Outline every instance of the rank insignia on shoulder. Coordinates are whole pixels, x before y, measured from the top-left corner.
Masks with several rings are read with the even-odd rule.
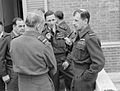
[[[38,35],[38,40],[39,40],[43,43],[45,44],[48,40],[43,36],[41,34],[39,37]]]
[[[82,38],[79,40],[84,41],[86,40]]]
[[[78,42],[78,44],[85,45],[85,39],[81,38],[83,39],[79,39],[81,40]]]
[[[93,33],[88,34],[91,36],[95,36],[97,34]]]

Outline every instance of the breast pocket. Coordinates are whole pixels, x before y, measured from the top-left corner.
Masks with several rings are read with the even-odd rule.
[[[78,43],[75,48],[76,52],[74,54],[77,59],[80,60],[82,59],[85,51],[85,45]]]
[[[57,42],[57,47],[62,48],[66,48],[66,45],[64,40],[62,39],[58,39]]]
[[[85,50],[85,45],[81,44],[77,44],[76,47],[76,49],[83,51]]]

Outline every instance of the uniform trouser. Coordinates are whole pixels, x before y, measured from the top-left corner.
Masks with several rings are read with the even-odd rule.
[[[7,91],[19,91],[18,86],[18,74],[15,72],[14,72],[12,67],[10,66],[8,66],[7,69],[8,73],[10,77],[10,80],[7,85]]]
[[[19,74],[18,76],[19,90],[20,91],[54,91],[54,88],[53,83],[49,76],[48,75],[48,74],[39,75],[37,76],[31,75],[27,75]]]
[[[5,91],[5,84],[2,79],[2,77],[0,77],[0,91]]]
[[[68,70],[63,70],[62,66],[58,66],[57,69],[58,67],[57,72],[52,78],[55,88],[55,91],[59,91],[60,87],[59,88],[60,84],[60,79],[61,75],[64,80],[65,84],[65,88],[69,90],[68,91],[70,90],[72,80],[73,76],[68,72],[66,71]]]
[[[65,86],[67,90],[68,91],[70,91],[71,85],[71,81],[72,83],[73,77],[74,77],[72,68],[70,66],[64,71],[61,72],[64,74],[64,78]]]

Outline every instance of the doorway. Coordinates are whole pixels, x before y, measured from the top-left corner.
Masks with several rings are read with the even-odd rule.
[[[5,32],[6,32],[10,33],[12,30],[12,21],[15,17],[19,17],[23,19],[23,13],[22,4],[22,0],[1,0],[1,5],[2,3],[1,7],[2,5],[1,10],[1,15],[2,13],[1,18],[1,19],[4,24],[4,28]]]

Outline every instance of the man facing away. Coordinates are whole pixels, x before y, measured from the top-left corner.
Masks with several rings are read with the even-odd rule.
[[[55,73],[57,69],[55,57],[52,49],[48,48],[50,47],[44,44],[44,43],[40,41],[40,35],[39,33],[41,29],[41,32],[44,24],[44,19],[40,15],[36,14],[33,12],[30,13],[28,13],[26,20],[26,25],[27,27],[25,33],[19,37],[12,40],[10,50],[13,62],[13,68],[15,72],[19,72],[18,73],[19,91],[54,91],[54,87],[52,81],[49,76],[48,73],[50,70],[53,75]]]
[[[68,67],[68,65],[72,66],[73,70],[74,77],[71,86],[71,91],[94,91],[95,87],[96,80],[97,78],[98,72],[100,72],[104,66],[105,63],[105,59],[101,48],[101,44],[99,39],[98,39],[96,35],[91,29],[89,23],[90,19],[90,15],[88,11],[84,9],[77,9],[73,14],[73,24],[76,30],[77,34],[76,40],[74,41],[72,51],[70,54],[69,53],[66,60],[63,64],[63,67],[66,68]],[[72,63],[72,65],[69,64]]]

